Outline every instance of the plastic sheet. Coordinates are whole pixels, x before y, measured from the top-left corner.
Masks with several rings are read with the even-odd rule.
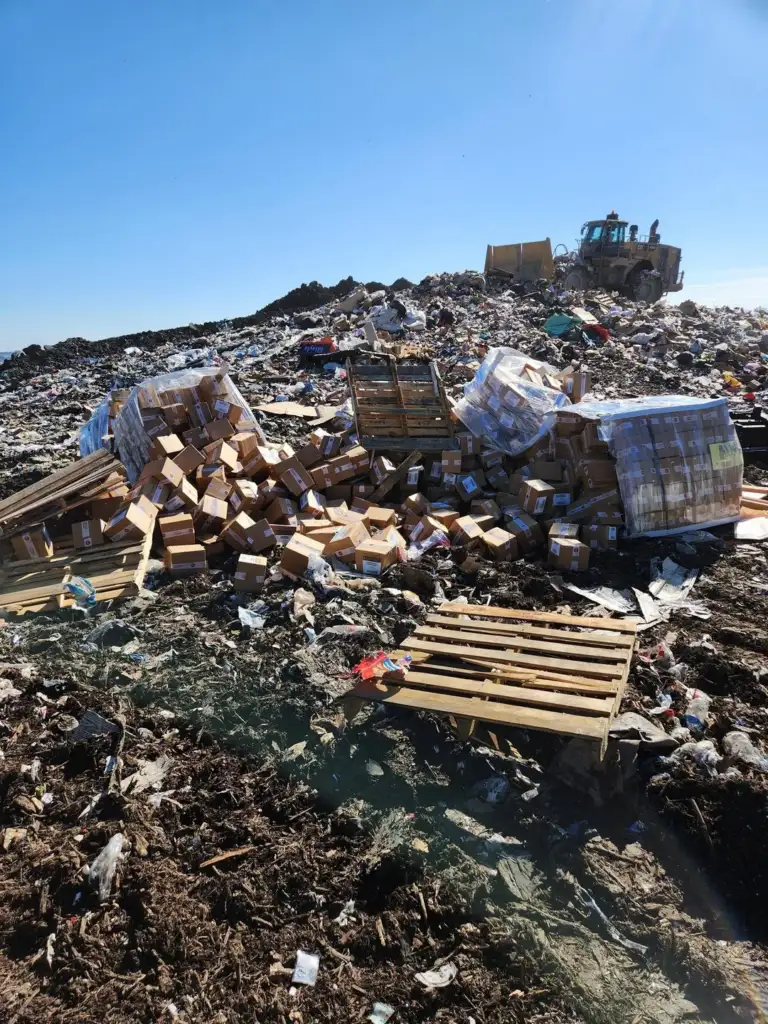
[[[483,438],[489,446],[513,456],[519,455],[550,431],[554,424],[556,411],[571,405],[569,398],[561,392],[547,386],[541,376],[557,374],[555,369],[514,349],[508,348],[496,348],[490,350],[473,379],[465,388],[464,395],[455,408],[456,415],[472,433]]]
[[[143,380],[133,389],[114,422],[114,434],[117,453],[127,472],[129,480],[134,483],[147,461],[151,442],[143,427],[138,399],[138,391],[144,387],[152,387],[159,392],[198,385],[203,378],[213,376],[221,372],[221,368],[212,366],[192,369],[188,368]],[[80,456],[88,455],[102,447],[102,438],[107,434],[110,396],[106,397],[80,431]],[[229,376],[225,375],[221,382],[224,393],[223,397],[244,409],[244,415],[238,423],[238,430],[255,430],[261,432],[253,413],[243,396]]]
[[[701,399],[675,395],[623,400],[579,403],[573,409],[584,417],[598,420],[597,433],[600,439],[607,442],[614,457],[628,536],[661,536],[733,522],[739,518],[743,468],[743,456],[735,428],[730,419],[726,399]]]

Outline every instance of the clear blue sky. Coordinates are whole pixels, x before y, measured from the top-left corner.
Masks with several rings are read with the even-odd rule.
[[[93,338],[249,313],[305,280],[333,283],[345,275],[384,281],[482,265],[486,244],[544,237],[571,243],[585,219],[602,216],[612,207],[645,230],[659,216],[664,240],[682,246],[690,297],[746,303],[768,302],[767,88],[768,4],[765,0],[298,0],[0,0],[0,350],[77,335]]]

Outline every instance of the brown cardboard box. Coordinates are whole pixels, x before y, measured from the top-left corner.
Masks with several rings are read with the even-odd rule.
[[[539,459],[533,463],[532,472],[532,477],[551,483],[558,483],[563,481],[563,468],[560,462]]]
[[[334,483],[341,483],[345,481],[368,471],[370,457],[368,452],[360,446],[355,446],[343,454],[329,460],[332,467],[332,477]]]
[[[509,482],[509,491],[514,494],[519,494],[521,487],[526,481],[534,478],[532,464],[522,467],[511,475]]]
[[[290,443],[286,442],[282,442],[278,444],[277,450],[281,461],[284,461],[295,457],[295,451]]]
[[[261,519],[256,521],[254,528],[249,531],[250,545],[253,553],[258,553],[273,548],[277,542],[277,538],[275,530],[272,525],[265,519]]]
[[[605,458],[594,457],[582,459],[579,464],[580,476],[589,490],[598,490],[615,486],[617,481],[616,465],[612,460]]]
[[[54,548],[45,525],[43,526],[23,531],[11,537],[11,545],[16,559],[20,561],[44,559],[53,555]]]
[[[305,533],[313,539],[324,545],[324,556],[327,556],[327,545],[334,537],[339,527],[332,525],[325,525],[320,528],[306,531],[299,530],[300,533]]]
[[[313,487],[328,494],[335,484],[333,466],[329,463],[321,463],[320,465],[314,466],[310,472]]]
[[[237,448],[240,461],[245,463],[251,454],[253,454],[260,445],[260,439],[258,435],[252,431],[245,430],[234,433],[229,440],[232,445]]]
[[[507,472],[501,468],[495,468],[486,474],[488,486],[496,490],[507,491],[510,486],[510,478]]]
[[[228,509],[226,501],[204,494],[193,513],[193,517],[196,533],[218,533],[226,520]]]
[[[103,533],[107,523],[101,520],[95,519],[77,522],[72,525],[72,535],[74,547],[78,549],[85,549],[100,545],[104,543]]]
[[[165,510],[169,512],[175,512],[185,508],[190,511],[195,508],[199,500],[199,496],[197,488],[189,481],[184,479],[179,487],[175,488],[165,506]]]
[[[545,434],[521,454],[521,459],[527,463],[532,463],[538,459],[550,459],[553,453],[553,442],[550,434]]]
[[[328,505],[340,500],[348,504],[350,503],[353,497],[352,490],[352,485],[348,484],[340,484],[338,485],[332,485],[328,488],[324,490],[325,497]]]
[[[186,408],[180,404],[171,404],[173,405],[163,407],[162,414],[164,419],[171,429],[175,430],[186,426],[189,422]]]
[[[374,506],[374,503],[363,497],[355,497],[350,508],[353,510],[358,511],[364,514],[368,509]]]
[[[501,517],[501,511],[497,503],[491,499],[478,499],[471,502],[470,509],[470,513],[474,515],[484,515],[491,516],[494,522],[498,522]]]
[[[370,539],[369,533],[363,521],[337,527],[332,537],[325,543],[325,552],[328,557],[334,556],[346,562],[354,562],[355,551],[358,545]]]
[[[250,480],[236,480],[233,486],[229,498],[229,504],[235,514],[243,511],[250,512],[260,507],[261,499],[259,493],[258,488],[254,482]]]
[[[409,468],[406,472],[405,478],[401,483],[401,491],[412,491],[417,490],[420,484],[420,480],[423,474],[424,468],[422,465],[416,465]]]
[[[516,539],[520,550],[525,553],[535,550],[544,540],[543,532],[539,523],[525,511],[521,511],[505,518],[505,527]]]
[[[601,550],[615,550],[618,546],[618,528],[614,525],[603,525],[596,523],[584,525],[582,528],[582,538],[585,544],[594,549]]]
[[[351,485],[351,499],[354,500],[356,498],[370,499],[375,491],[373,485],[358,483]]]
[[[462,475],[457,478],[456,483],[456,489],[460,496],[465,500],[471,500],[479,496],[486,482],[484,473],[480,470],[475,470],[473,473]]]
[[[268,563],[266,558],[257,555],[247,554],[240,554],[233,579],[234,590],[241,592],[259,592],[266,581]]]
[[[192,545],[196,543],[194,524],[192,517],[189,513],[180,513],[173,515],[167,515],[159,517],[158,522],[164,546]]]
[[[430,504],[422,493],[416,492],[406,497],[402,503],[403,510],[411,511],[418,515],[424,515],[430,510]]]
[[[215,477],[210,480],[205,490],[205,495],[218,498],[225,501],[228,501],[233,488],[233,482]]]
[[[531,479],[524,482],[520,488],[519,497],[521,507],[533,515],[546,515],[551,513],[553,506],[554,489],[551,484],[539,479]]]
[[[480,463],[484,469],[489,470],[495,467],[502,467],[504,458],[504,455],[501,451],[488,449],[480,452]]]
[[[224,440],[219,440],[205,446],[203,450],[208,464],[217,464],[222,465],[233,471],[237,468],[239,461],[237,448]]]
[[[313,488],[313,478],[298,459],[294,456],[279,463],[275,468],[275,474],[281,483],[285,487],[296,497]]]
[[[306,469],[310,469],[322,461],[323,457],[319,449],[313,444],[307,444],[300,448],[296,453],[296,457]]]
[[[212,478],[217,478],[221,480],[226,480],[226,471],[224,465],[210,464],[206,464],[199,467],[195,472],[195,483],[199,490],[204,491]]]
[[[561,409],[556,412],[555,432],[557,437],[570,437],[579,434],[583,431],[585,424],[585,418],[578,414],[577,412],[566,409]]]
[[[326,516],[335,526],[345,526],[364,521],[364,513],[349,509],[345,507],[336,508],[329,505],[326,509]]]
[[[440,461],[434,461],[430,464],[427,475],[427,478],[430,483],[439,483],[442,479],[443,475],[442,464]]]
[[[164,559],[166,568],[174,578],[184,578],[207,570],[207,555],[206,548],[201,544],[191,544],[187,545],[176,545],[165,548]]]
[[[244,409],[237,405],[228,401],[224,398],[216,398],[212,405],[212,411],[215,417],[226,419],[233,426],[239,422],[244,416]]]
[[[441,532],[448,535],[449,529],[445,524],[428,515],[423,515],[412,527],[410,537],[411,542],[423,541],[436,532]]]
[[[185,476],[193,472],[205,463],[205,457],[198,449],[191,445],[186,445],[172,460]]]
[[[167,483],[154,479],[144,481],[138,491],[134,492],[136,497],[143,495],[155,506],[159,509],[164,507],[170,498],[174,489]]]
[[[432,519],[441,524],[441,528],[445,531],[452,532],[452,526],[460,517],[460,512],[454,509],[430,509],[429,515]]]
[[[259,540],[261,533],[255,521],[245,512],[241,512],[231,520],[224,525],[219,534],[220,539],[236,550],[243,552],[252,550],[252,543],[253,539]]]
[[[126,505],[114,515],[103,532],[104,537],[116,543],[142,539],[153,530],[154,519],[140,503],[140,500]]]
[[[509,532],[500,527],[495,527],[485,533],[483,540],[489,556],[495,561],[512,561],[518,557],[518,546],[516,538]]]
[[[153,523],[159,513],[159,508],[144,495],[139,494],[134,498],[132,499],[135,504],[144,511]]]
[[[551,538],[562,539],[579,539],[580,525],[576,523],[570,523],[562,521],[556,521],[551,524],[547,535]]]
[[[316,516],[324,515],[326,506],[326,499],[324,495],[313,489],[309,489],[302,494],[299,501],[299,508]]]
[[[282,521],[286,521],[296,517],[298,510],[297,504],[292,500],[288,498],[276,498],[267,507],[265,513],[265,517],[267,521],[274,524]]]
[[[553,484],[554,492],[552,499],[552,511],[554,515],[558,515],[562,512],[566,512],[568,507],[573,503],[573,492],[569,484]]]
[[[482,439],[470,433],[463,433],[458,435],[461,453],[465,455],[474,455],[478,454],[482,451],[483,445]]]
[[[262,507],[267,507],[275,500],[284,498],[286,499],[290,498],[290,493],[280,484],[274,478],[268,478],[258,484],[258,491]]]
[[[475,518],[471,516],[463,516],[458,518],[451,524],[450,531],[452,543],[458,546],[464,546],[470,549],[478,550],[482,547],[484,531]]]
[[[337,455],[340,452],[344,436],[343,434],[332,434],[320,428],[310,434],[312,442],[320,451],[323,458],[330,459]]]
[[[457,475],[461,473],[462,465],[462,452],[459,450],[442,451],[441,464],[443,478],[449,475]]]
[[[586,545],[577,540],[569,538],[550,538],[548,546],[548,564],[564,570],[576,572],[585,571],[589,565],[590,548]]]
[[[243,465],[243,472],[245,476],[258,481],[265,479],[272,473],[281,460],[277,450],[263,445],[256,445],[245,457]]]
[[[150,438],[154,439],[162,435],[167,435],[173,432],[165,420],[159,413],[153,416],[142,417],[142,426],[145,434]]]
[[[215,419],[210,422],[205,424],[203,431],[210,442],[214,442],[218,440],[231,440],[235,433],[233,425],[226,419]],[[238,448],[234,444],[233,447]]]
[[[397,518],[396,510],[392,509],[375,506],[371,506],[364,512],[364,521],[371,533],[395,525]]]
[[[202,429],[198,428],[190,428],[182,433],[182,437],[186,445],[194,447],[202,451],[203,447],[208,443],[208,439]]]
[[[302,576],[308,567],[310,558],[314,556],[322,557],[325,549],[325,545],[305,535],[295,534],[284,548],[279,565],[281,570],[293,576]]]
[[[204,402],[199,401],[191,407],[187,407],[187,412],[190,423],[199,428],[203,428],[212,418],[209,406]]]
[[[126,485],[122,485],[111,488],[103,497],[96,498],[92,501],[90,506],[91,512],[92,519],[100,519],[106,523],[120,509],[127,499],[128,489]]]
[[[390,566],[396,563],[398,559],[398,551],[397,544],[393,541],[386,541],[378,539],[370,539],[361,542],[357,547],[355,553],[355,565],[357,570],[367,575],[379,576]]]
[[[174,457],[184,449],[184,445],[181,439],[175,433],[156,436],[149,450],[150,459],[163,459],[167,457]]]
[[[562,375],[564,393],[570,398],[573,403],[578,403],[591,390],[592,382],[592,375],[590,371],[575,371]]]
[[[387,476],[396,469],[392,461],[384,456],[376,456],[372,462],[370,472],[370,478],[373,483],[378,486],[384,479]]]

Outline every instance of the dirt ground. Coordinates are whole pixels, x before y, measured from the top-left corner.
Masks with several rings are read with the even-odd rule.
[[[708,777],[692,762],[671,772],[644,761],[645,775],[622,781],[614,755],[591,791],[562,769],[559,739],[510,730],[496,748],[484,734],[464,744],[437,718],[373,706],[345,725],[341,698],[361,657],[397,646],[439,594],[507,606],[594,613],[594,605],[562,589],[562,579],[534,556],[506,567],[432,552],[415,566],[394,568],[380,587],[314,589],[313,630],[356,625],[354,635],[327,636],[311,646],[284,585],[267,585],[264,628],[249,632],[239,622],[226,560],[207,577],[175,582],[155,567],[139,597],[86,616],[73,612],[8,622],[0,630],[0,1020],[18,1022],[272,1022],[365,1021],[378,1001],[394,1009],[393,1021],[494,1022],[519,1021],[741,1021],[761,1018],[766,1001],[768,894],[766,776],[747,768],[734,777]],[[628,543],[595,559],[589,581],[619,587],[648,585],[651,557],[668,555],[701,569],[694,595],[711,613],[707,619],[678,613],[639,637],[643,651],[666,640],[690,685],[713,695],[711,735],[719,739],[735,724],[750,730],[758,746],[767,740],[768,577],[765,546],[735,543],[725,527],[716,543],[681,551],[678,540]],[[85,356],[74,341],[67,356],[44,355],[14,370],[1,394],[0,493],[5,495],[73,457],[73,433],[107,388],[130,372],[115,344],[82,365],[82,380],[64,396],[18,409],[18,396],[51,392],[53,375]],[[121,860],[103,901],[83,873],[116,832],[123,836]],[[657,703],[658,677],[636,657],[622,710],[650,711]],[[93,628],[111,617],[123,623],[121,642],[105,650],[86,643]],[[321,957],[314,988],[291,981],[299,949]],[[632,385],[639,393],[672,389],[654,368],[632,367]],[[171,337],[147,345],[143,372],[153,372],[183,339]],[[266,421],[268,436],[301,439],[307,430],[300,420]],[[598,353],[594,372],[608,392],[627,378]],[[247,398],[264,397],[264,368],[238,374]],[[456,975],[447,987],[429,989],[416,974],[442,968]],[[72,738],[73,722],[88,722],[88,710],[101,716],[91,738]],[[289,362],[275,358],[270,373],[293,372]],[[421,596],[421,609],[402,595],[405,588]],[[323,395],[344,392],[316,379]],[[754,466],[749,479],[768,479]]]

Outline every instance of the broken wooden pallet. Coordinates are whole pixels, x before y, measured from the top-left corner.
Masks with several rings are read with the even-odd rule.
[[[96,590],[96,600],[100,601],[135,595],[143,584],[152,543],[151,532],[143,541],[121,544],[107,543],[85,550],[59,548],[56,553],[48,558],[5,563],[0,570],[0,613],[21,615],[31,612],[48,611],[72,606],[76,601],[66,586],[75,576],[87,579]]]
[[[0,533],[8,535],[79,505],[97,495],[106,485],[125,479],[125,471],[120,462],[103,448],[26,487],[0,502]]]
[[[350,694],[353,699],[383,701],[390,704],[445,714],[458,722],[460,735],[469,737],[476,721],[551,732],[596,741],[604,754],[611,720],[616,716],[627,680],[637,627],[634,622],[471,605],[461,602],[445,602],[406,640],[393,658],[409,653],[413,660],[404,682],[391,675],[359,683]]]

